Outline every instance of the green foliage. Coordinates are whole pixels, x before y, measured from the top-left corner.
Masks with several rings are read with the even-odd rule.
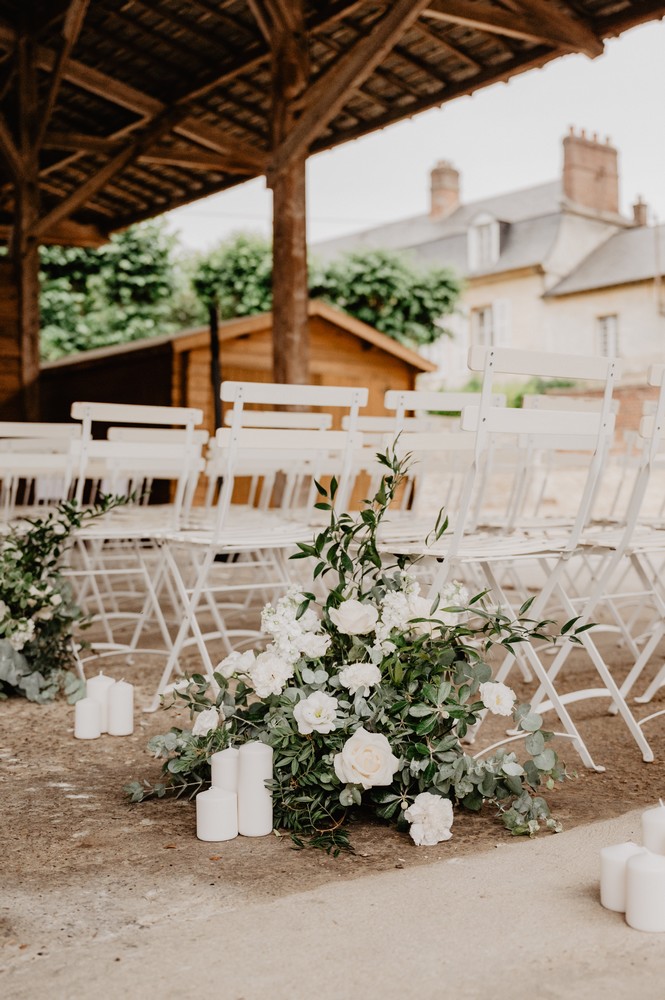
[[[310,267],[310,296],[323,299],[399,341],[412,345],[431,343],[447,332],[440,324],[443,317],[453,312],[460,292],[460,284],[448,270],[438,269],[421,272],[415,269],[403,255],[391,251],[372,250],[348,254],[324,267]],[[239,234],[199,260],[193,281],[198,296],[206,305],[217,303],[222,319],[268,311],[271,307],[272,250],[269,241],[257,236]]]
[[[417,270],[403,254],[384,250],[369,250],[348,253],[327,265],[316,277],[310,290],[311,296],[322,298],[400,342],[411,345],[430,344],[448,333],[441,324],[442,319],[453,312],[461,290],[461,284],[451,271],[445,269]]]
[[[535,394],[545,394],[549,391],[555,389],[572,388],[577,384],[573,381],[564,379],[545,379],[534,377],[525,382],[497,386],[497,391],[505,393],[507,406],[521,408],[525,396]],[[475,375],[464,385],[464,391],[473,392],[480,392],[482,388],[482,380],[480,376]]]
[[[192,279],[194,290],[205,306],[216,304],[221,318],[226,319],[269,311],[272,305],[271,281],[272,277],[272,252],[270,242],[260,236],[249,234],[240,234],[224,242],[205,256],[200,257]]]
[[[28,517],[5,533],[0,541],[0,699],[16,693],[38,703],[51,700],[62,688],[71,702],[82,696],[82,685],[71,671],[75,664],[73,641],[73,625],[81,619],[81,611],[75,602],[69,585],[61,570],[61,561],[74,531],[125,502],[127,498],[104,496],[93,507],[81,508],[73,501],[64,502],[44,517]]]
[[[301,543],[294,559],[313,559],[312,576],[326,579],[325,597],[292,591],[262,612],[262,630],[274,639],[263,654],[235,653],[218,664],[213,694],[200,674],[175,690],[163,707],[188,706],[193,724],[191,728],[174,728],[150,741],[149,750],[163,761],[160,782],[133,781],[124,789],[133,802],[169,794],[193,796],[210,781],[210,755],[225,746],[260,739],[274,748],[272,788],[275,825],[289,832],[297,848],[310,844],[335,853],[349,847],[347,821],[360,804],[367,806],[380,818],[406,829],[410,809],[421,794],[474,811],[493,803],[510,833],[534,835],[541,828],[560,830],[539,791],[566,777],[539,716],[523,704],[512,711],[515,727],[525,735],[519,756],[502,748],[487,758],[468,756],[460,742],[484,710],[492,673],[488,660],[495,645],[507,649],[530,638],[554,641],[549,622],[527,618],[530,602],[525,602],[514,621],[489,606],[483,593],[469,600],[460,584],[452,584],[432,602],[420,597],[406,557],[385,566],[377,541],[378,531],[405,473],[406,463],[391,453],[379,457],[386,469],[380,487],[358,516],[335,513],[335,479],[328,490],[319,485],[318,508],[329,513],[329,523],[308,543]],[[390,769],[386,780],[367,783],[349,777],[343,757],[349,741],[358,737],[377,741]],[[489,687],[504,702],[494,709],[510,715],[515,696],[503,684]],[[325,713],[303,725],[305,702]],[[446,519],[440,514],[432,534],[439,537],[446,529]],[[564,626],[569,637],[575,636],[575,619]]]
[[[186,317],[198,318],[196,302],[186,300],[182,286],[177,277],[173,256],[175,238],[166,232],[165,223],[154,221],[132,227],[111,237],[110,242],[97,249],[50,246],[40,248],[42,290],[41,295],[42,355],[47,360],[90,348],[126,342],[168,332],[187,324]]]

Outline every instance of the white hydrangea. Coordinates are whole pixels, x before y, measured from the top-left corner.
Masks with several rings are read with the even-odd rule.
[[[293,712],[298,728],[298,732],[302,735],[306,735],[316,732],[322,734],[328,734],[336,728],[337,720],[336,714],[338,706],[338,699],[321,691],[316,691],[300,701],[295,705]]]
[[[35,624],[33,620],[20,619],[15,623],[18,627],[10,634],[5,636],[13,648],[18,652],[22,650],[26,644],[30,642],[34,636],[35,630]]]
[[[380,683],[381,679],[381,673],[379,667],[372,663],[355,663],[346,666],[340,671],[339,676],[340,683],[348,690],[351,695],[355,695],[359,691],[361,691],[365,697],[369,694],[370,688]]]
[[[268,649],[256,657],[249,673],[252,686],[259,698],[266,698],[272,695],[280,695],[287,683],[294,676],[294,665],[284,659],[273,649]]]
[[[410,824],[410,835],[417,846],[433,846],[452,837],[451,829],[453,821],[453,809],[450,800],[439,795],[426,792],[417,795],[412,805],[404,812],[404,816]]]
[[[235,675],[242,674],[250,674],[255,660],[255,654],[253,650],[248,650],[242,653],[238,651],[234,651],[225,658],[217,665],[216,669],[224,678],[228,679]]]
[[[291,662],[295,662],[303,651],[302,646],[310,641],[311,635],[320,632],[321,622],[314,609],[308,608],[300,618],[296,618],[299,607],[305,599],[304,595],[292,587],[275,605],[267,604],[262,611],[261,620],[261,630],[273,638],[272,645],[281,657]]]
[[[503,716],[511,716],[516,698],[515,693],[504,683],[488,681],[480,685],[479,690],[479,696],[484,705],[491,713]]]

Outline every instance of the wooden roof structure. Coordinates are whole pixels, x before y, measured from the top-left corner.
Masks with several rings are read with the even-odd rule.
[[[295,362],[306,318],[306,275],[304,166],[308,154],[335,146],[571,52],[601,55],[605,39],[641,22],[665,15],[665,2],[649,0],[243,0],[0,0],[0,238],[10,243],[18,290],[21,384],[27,388],[38,375],[37,247],[39,243],[99,244],[114,230],[264,174],[274,193],[275,287],[276,375],[287,380],[302,380],[307,358]]]

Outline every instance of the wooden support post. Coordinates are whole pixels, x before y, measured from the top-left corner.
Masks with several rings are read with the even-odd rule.
[[[289,160],[281,174],[273,180],[273,366],[275,381],[303,384],[309,380],[308,288],[306,226],[306,154],[300,153]],[[305,31],[302,0],[295,0],[285,7],[278,3],[265,3],[270,17],[273,89],[273,124],[272,149],[278,150],[297,119],[296,103],[306,87],[308,72],[307,39]]]
[[[23,417],[32,420],[39,419],[40,324],[39,305],[39,243],[31,234],[39,217],[39,178],[38,150],[33,142],[38,123],[37,83],[32,39],[25,33],[18,42],[19,123],[19,150],[22,162],[22,172],[15,182],[15,222],[11,250],[16,276],[18,296],[19,374],[21,388]]]

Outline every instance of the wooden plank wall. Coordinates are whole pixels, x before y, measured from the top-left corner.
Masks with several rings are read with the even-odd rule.
[[[0,260],[0,419],[21,419],[23,407],[21,395],[21,375],[19,345],[19,314],[18,295],[13,264],[8,260]]]

